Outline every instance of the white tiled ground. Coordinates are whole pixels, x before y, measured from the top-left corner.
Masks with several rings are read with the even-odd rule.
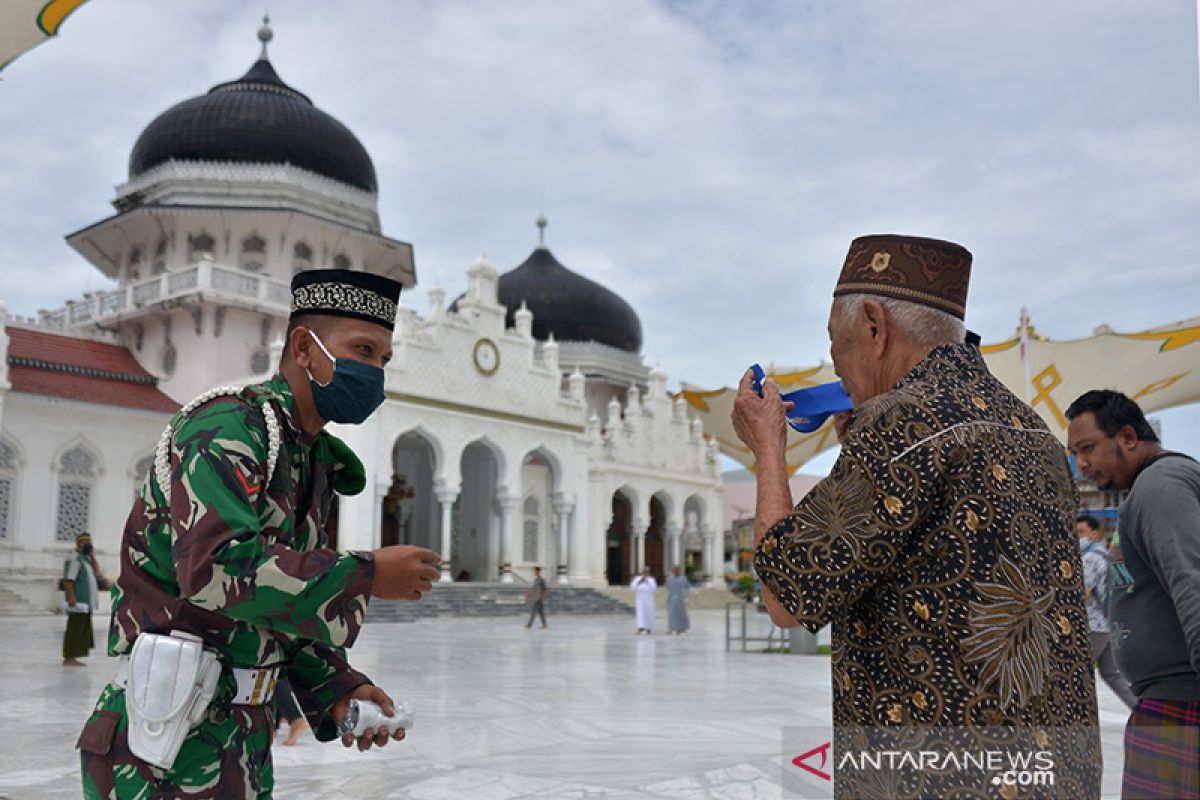
[[[493,798],[672,798],[780,798],[783,726],[826,726],[829,712],[828,658],[725,652],[723,611],[693,612],[694,631],[686,637],[633,637],[631,618],[552,618],[550,631],[525,630],[517,619],[453,620],[407,624],[368,625],[352,653],[356,665],[394,695],[417,702],[417,722],[408,740],[366,755],[305,737],[295,748],[275,747],[277,798],[412,798],[420,800],[489,800]],[[107,659],[95,651],[87,669],[62,669],[59,657],[63,618],[0,618],[0,721],[0,798],[36,799],[78,797],[77,755],[73,748],[81,723],[112,671]],[[1118,795],[1124,706],[1101,685],[1101,721],[1105,725],[1106,797]],[[816,782],[812,796],[819,798],[826,787]]]

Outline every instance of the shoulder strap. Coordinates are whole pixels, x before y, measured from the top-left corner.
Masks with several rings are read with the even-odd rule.
[[[200,406],[218,397],[225,396],[240,396],[245,387],[239,386],[225,386],[211,389],[196,397],[180,409],[168,424],[160,438],[155,451],[154,472],[156,481],[168,507],[170,503],[170,447],[175,432],[184,419]],[[274,409],[268,400],[263,399],[259,406],[263,413],[266,424],[268,443],[268,460],[266,478],[268,483],[274,472],[280,448],[281,436],[280,424]]]

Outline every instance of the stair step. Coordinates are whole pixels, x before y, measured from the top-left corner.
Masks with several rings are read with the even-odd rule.
[[[460,584],[439,584],[418,603],[377,600],[372,601],[366,620],[376,622],[398,622],[439,617],[486,617],[519,616],[528,612],[531,605],[524,599],[529,587],[506,584],[464,583]],[[546,605],[547,615],[578,615],[631,614],[633,609],[627,604],[592,589],[552,586]]]

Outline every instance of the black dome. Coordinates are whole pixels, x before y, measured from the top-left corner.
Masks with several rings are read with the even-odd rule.
[[[163,112],[144,129],[133,148],[129,162],[130,179],[169,160],[280,164],[287,163],[372,193],[377,191],[375,168],[367,152],[352,132],[336,119],[315,107],[308,97],[285,84],[264,55],[241,79],[214,86],[207,94],[184,101]]]
[[[539,340],[546,340],[552,332],[556,340],[579,342],[594,341],[633,353],[640,353],[643,333],[636,311],[614,292],[566,268],[543,246],[539,246],[521,265],[498,278],[498,300],[507,307],[506,326],[514,327],[514,315],[523,302],[533,314],[533,336]]]

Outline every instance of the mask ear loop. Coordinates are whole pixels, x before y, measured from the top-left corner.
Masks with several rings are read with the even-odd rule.
[[[337,359],[329,352],[315,332],[310,329],[306,329],[308,333],[318,345],[321,350],[331,362],[336,373]],[[306,367],[306,372],[310,380],[323,388],[329,386],[332,381],[332,374],[330,381],[325,383],[316,380],[310,371]]]

